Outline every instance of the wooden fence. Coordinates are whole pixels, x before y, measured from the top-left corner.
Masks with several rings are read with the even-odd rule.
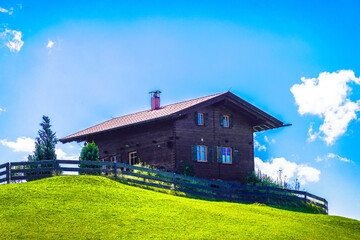
[[[265,203],[287,204],[310,203],[317,206],[321,212],[328,214],[328,203],[325,199],[304,191],[258,186],[242,185],[225,181],[221,181],[209,180],[181,175],[173,173],[120,163],[112,162],[100,162],[69,160],[46,160],[48,161],[26,162],[11,162],[0,165],[0,183],[6,183],[26,181],[50,177],[71,172],[76,174],[85,173],[102,174],[133,183],[176,191],[195,196],[218,200],[223,200],[232,202]],[[83,168],[78,167],[81,164]]]

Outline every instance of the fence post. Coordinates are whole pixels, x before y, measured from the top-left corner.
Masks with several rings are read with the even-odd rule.
[[[269,191],[269,187],[266,187],[266,191],[267,203],[271,202],[270,201]]]
[[[229,194],[228,199],[231,203],[232,199],[232,189],[230,184],[228,184],[227,189],[228,187],[227,191],[228,189],[228,196]]]
[[[176,175],[174,172],[172,177],[174,189],[174,191],[176,195]]]
[[[57,160],[54,160],[53,166],[55,174],[55,176],[58,176],[58,164]]]
[[[305,192],[304,195],[304,202],[306,205],[307,201],[307,192]]]
[[[325,210],[327,215],[328,215],[328,203],[325,199],[324,205],[326,206]]]
[[[10,184],[10,175],[11,177],[10,172],[10,163],[8,163],[10,162],[6,163],[6,172],[7,184]]]
[[[119,178],[117,176],[117,162],[115,162],[114,165],[114,170],[113,168],[114,174],[115,179]]]

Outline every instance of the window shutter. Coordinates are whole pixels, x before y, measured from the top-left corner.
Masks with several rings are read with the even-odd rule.
[[[208,146],[208,160],[207,158],[208,162],[214,162],[214,147],[212,146]]]
[[[205,122],[205,126],[209,125],[208,124],[208,113],[206,113],[204,114]]]
[[[230,117],[230,126],[232,129],[233,125],[233,116],[232,115],[228,116]]]
[[[192,161],[197,161],[197,146],[196,145],[192,145],[191,150],[191,155],[192,157],[191,156]]]
[[[198,112],[195,112],[194,115],[194,119],[195,125],[198,125]]]
[[[217,162],[221,163],[222,161],[222,148],[219,146],[217,146]]]
[[[220,126],[223,126],[223,114],[220,114]]]
[[[238,164],[239,162],[239,152],[238,148],[234,147],[233,150],[233,163]]]

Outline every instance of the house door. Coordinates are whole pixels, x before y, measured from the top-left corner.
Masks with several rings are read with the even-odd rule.
[[[134,165],[139,163],[138,160],[137,156],[137,152],[135,151],[131,151],[133,152],[129,152],[129,157],[128,155],[129,161],[129,165]]]

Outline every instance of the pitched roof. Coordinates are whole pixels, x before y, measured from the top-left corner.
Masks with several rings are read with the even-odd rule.
[[[109,131],[129,126],[140,124],[173,116],[197,106],[203,103],[207,103],[211,104],[221,100],[228,96],[232,97],[236,101],[240,101],[239,103],[244,105],[248,108],[247,110],[259,115],[271,121],[273,123],[265,129],[261,129],[260,131],[270,129],[284,126],[282,122],[271,116],[235,95],[230,92],[226,92],[222,93],[216,94],[182,102],[168,105],[164,106],[159,109],[155,110],[147,110],[123,116],[115,118],[70,135],[59,140],[64,143],[82,139],[87,136],[95,134]],[[259,131],[259,130],[254,129],[255,131]]]

